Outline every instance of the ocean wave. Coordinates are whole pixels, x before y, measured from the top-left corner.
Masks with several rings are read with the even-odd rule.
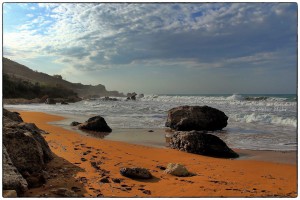
[[[252,113],[250,114],[245,114],[247,115],[239,114],[235,114],[231,116],[232,119],[238,122],[250,123],[254,123],[273,124],[280,125],[297,127],[297,119],[295,118],[287,117],[283,117],[270,114],[262,114]]]

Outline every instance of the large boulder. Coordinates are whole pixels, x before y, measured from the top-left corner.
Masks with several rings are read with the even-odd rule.
[[[2,184],[3,190],[14,190],[19,194],[21,194],[28,190],[28,185],[26,180],[24,179],[15,166],[14,166],[4,145],[2,146],[3,152],[3,166],[2,164],[3,170],[3,180]]]
[[[180,131],[203,130],[211,131],[220,130],[227,126],[227,122],[228,118],[223,112],[214,108],[206,106],[182,106],[173,108],[168,111],[168,117],[165,126]]]
[[[120,170],[120,174],[123,176],[130,178],[144,179],[148,179],[152,178],[152,175],[147,169],[143,168],[136,167],[130,168],[126,167],[128,168],[121,168]]]
[[[171,148],[176,149],[190,153],[192,153],[216,157],[227,158],[235,158],[239,157],[239,155],[229,148],[223,140],[214,135],[205,133],[206,132],[193,131],[189,131],[191,132],[175,132],[170,138],[169,143]]]
[[[18,169],[20,173],[27,171],[28,172],[34,172],[41,171],[45,163],[49,161],[53,158],[53,154],[49,147],[47,143],[41,134],[45,133],[45,132],[36,127],[34,124],[27,123],[14,121],[4,116],[2,133],[3,139],[3,145],[5,145],[8,154],[14,166]]]
[[[103,132],[111,132],[112,130],[107,124],[104,118],[100,116],[97,116],[90,118],[85,123],[78,125],[79,129],[90,131]]]

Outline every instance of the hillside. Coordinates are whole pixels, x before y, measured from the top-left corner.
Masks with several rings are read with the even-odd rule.
[[[11,60],[3,57],[3,74],[7,74],[11,77],[15,77],[33,83],[33,84],[38,83],[41,85],[56,86],[62,86],[62,87],[70,89],[77,93],[79,97],[96,96],[124,96],[123,94],[118,92],[119,91],[107,91],[105,87],[105,86],[100,84],[95,86],[89,85],[84,85],[80,83],[72,83],[62,79],[63,78],[59,75],[50,76],[50,75],[40,72],[34,71],[31,69],[25,66]]]

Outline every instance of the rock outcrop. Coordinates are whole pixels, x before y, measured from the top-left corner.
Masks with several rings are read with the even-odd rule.
[[[11,120],[17,122],[23,122],[22,118],[18,115],[21,115],[17,112],[11,112],[5,109],[3,109],[3,116],[6,117]]]
[[[19,172],[12,162],[9,156],[5,147],[4,145],[3,148],[3,166],[2,164],[3,170],[3,181],[2,186],[3,184],[3,190],[14,190],[19,194],[21,194],[28,190],[28,186],[27,182]]]
[[[90,131],[103,132],[111,132],[112,130],[107,124],[104,118],[100,116],[96,116],[91,118],[89,118],[85,123],[78,125],[79,129],[84,130]]]
[[[178,131],[204,130],[210,131],[219,130],[227,126],[227,122],[228,118],[225,113],[221,111],[211,107],[205,106],[180,106],[172,109],[168,111],[168,117],[165,126],[174,129]]]
[[[227,158],[235,158],[239,157],[239,155],[229,148],[223,140],[214,135],[205,133],[206,132],[195,131],[191,131],[189,132],[175,132],[170,138],[169,143],[171,148],[176,149],[190,153],[192,153],[216,157]]]
[[[43,169],[46,163],[53,159],[53,154],[43,136],[41,135],[46,133],[31,123],[24,123],[20,116],[7,110],[3,109],[3,158],[4,166],[3,189],[8,190],[15,190],[19,195],[26,191],[28,187],[37,187],[44,183],[45,179],[43,176]]]
[[[152,174],[148,170],[144,168],[135,167],[133,168],[122,168],[120,169],[120,173],[121,175],[129,178],[144,179],[148,179],[152,178]]]

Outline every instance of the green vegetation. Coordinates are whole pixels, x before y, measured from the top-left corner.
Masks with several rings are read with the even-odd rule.
[[[72,90],[68,89],[63,86],[59,84],[54,85],[56,86],[46,85],[41,85],[37,82],[34,84],[28,81],[20,79],[15,77],[11,77],[7,74],[3,74],[3,98],[22,98],[29,99],[40,98],[44,96],[44,95],[48,95],[51,98],[67,98],[73,96],[73,97],[78,95]]]

